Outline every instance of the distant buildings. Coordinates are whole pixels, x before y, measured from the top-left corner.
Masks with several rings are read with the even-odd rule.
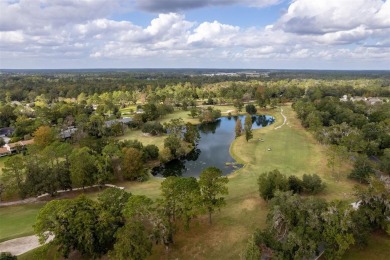
[[[129,117],[124,117],[120,119],[115,119],[107,121],[105,121],[105,125],[108,129],[109,128],[118,123],[125,124],[127,124],[133,121],[133,118]]]
[[[7,144],[2,147],[0,147],[0,157],[6,156],[11,154],[19,152],[25,149],[27,145],[30,145],[34,143],[34,141],[32,138],[31,140],[21,141]]]
[[[341,99],[340,97],[340,101],[344,102],[349,101],[355,102],[362,101],[366,102],[367,104],[372,105],[379,103],[383,103],[384,101],[382,100],[385,100],[378,97],[350,97],[346,95],[342,95],[344,96]]]
[[[208,77],[219,76],[236,77],[242,76],[251,77],[269,77],[269,73],[267,72],[261,72],[263,73],[255,72],[218,72],[214,73],[210,73],[202,74],[202,76],[210,76]]]

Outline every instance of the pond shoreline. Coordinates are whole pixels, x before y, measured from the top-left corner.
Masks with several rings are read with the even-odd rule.
[[[235,134],[234,129],[237,118],[239,118],[242,122],[247,115],[236,115],[234,116],[225,116],[218,118],[218,120],[212,123],[207,123],[199,124],[198,127],[201,137],[198,145],[187,154],[178,158],[162,164],[159,166],[152,169],[151,174],[155,177],[181,176],[186,177],[198,177],[202,170],[207,167],[213,166],[221,169],[224,175],[229,175],[238,170],[244,167],[244,163],[243,163],[232,155],[231,146],[235,139]],[[269,126],[275,122],[275,117],[270,115],[270,111],[262,111],[259,113],[252,116],[253,130]]]

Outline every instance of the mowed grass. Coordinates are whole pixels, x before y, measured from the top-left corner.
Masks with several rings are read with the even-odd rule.
[[[347,163],[338,169],[340,178],[336,180],[327,166],[326,146],[319,145],[313,137],[308,132],[303,129],[290,106],[283,106],[284,114],[287,118],[286,124],[279,128],[275,129],[283,124],[283,119],[279,112],[273,111],[270,113],[276,118],[276,122],[272,125],[268,127],[253,131],[254,137],[247,143],[243,135],[234,141],[231,150],[233,156],[246,165],[243,169],[238,171],[235,175],[250,175],[243,178],[255,180],[259,174],[276,169],[286,175],[295,175],[300,177],[304,174],[317,174],[325,181],[328,186],[321,196],[330,199],[340,198],[341,199],[352,198],[352,194],[353,188],[356,183],[346,178],[351,166]],[[250,185],[254,189],[258,187],[255,181]]]
[[[1,242],[15,238],[34,234],[32,225],[34,224],[36,216],[38,211],[44,204],[32,204],[30,205],[25,205],[4,207],[0,207],[0,242]]]
[[[365,259],[386,260],[390,259],[390,239],[389,235],[380,232],[372,234],[369,238],[367,247],[360,248],[355,246],[344,255],[342,259],[346,260]]]
[[[0,177],[2,174],[2,170],[4,166],[5,161],[10,157],[5,156],[7,157],[0,157]]]

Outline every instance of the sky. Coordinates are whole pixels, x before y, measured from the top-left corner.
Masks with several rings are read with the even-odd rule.
[[[175,0],[0,0],[0,69],[66,69],[89,68],[236,68],[259,69],[324,69],[347,70],[390,70],[390,0]]]

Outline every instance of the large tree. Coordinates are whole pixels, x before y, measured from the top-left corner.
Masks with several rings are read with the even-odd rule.
[[[181,139],[178,137],[174,135],[169,135],[164,141],[164,147],[169,149],[171,153],[174,157],[176,157],[180,155],[179,149],[181,148]]]
[[[242,126],[241,119],[238,117],[236,121],[235,128],[235,138],[239,137],[240,135],[241,137],[242,131]]]
[[[184,134],[184,141],[185,141],[194,145],[199,141],[200,137],[199,131],[197,126],[192,124],[188,122],[187,124],[186,122],[186,126],[185,128],[186,130]]]
[[[142,152],[137,149],[133,148],[124,148],[123,151],[122,165],[122,169],[123,177],[128,180],[136,180],[139,178],[144,176],[144,169],[142,156],[143,156]]]
[[[358,155],[355,159],[354,165],[353,169],[349,175],[349,177],[357,180],[361,183],[367,183],[370,176],[374,174],[374,171],[371,165],[371,163],[369,159],[366,155]]]
[[[252,127],[252,119],[250,115],[248,114],[245,118],[244,126],[244,130],[245,136],[247,142],[251,139],[253,138]]]
[[[98,235],[99,226],[101,222],[99,221],[97,203],[83,196],[73,200],[53,200],[48,203],[39,211],[36,222],[34,226],[35,231],[39,237],[41,243],[45,242],[50,235],[54,235],[53,244],[59,246],[58,250],[66,257],[74,250],[78,250],[81,254],[96,257],[105,253],[99,242]]]
[[[113,259],[126,260],[142,260],[147,258],[151,254],[152,250],[152,244],[145,229],[144,225],[140,222],[130,222],[120,229],[118,231],[115,235],[116,241],[114,248],[110,255]]]
[[[225,199],[220,195],[224,195],[228,194],[228,189],[226,185],[229,181],[227,177],[222,177],[222,171],[215,167],[208,167],[200,173],[199,183],[201,194],[202,202],[204,206],[207,210],[209,217],[209,225],[212,221],[211,216],[214,211],[220,208],[226,204]]]
[[[253,115],[257,113],[257,111],[256,106],[252,104],[249,104],[245,106],[245,109],[248,114]]]
[[[26,191],[24,183],[26,177],[25,162],[24,158],[20,155],[10,157],[8,160],[6,160],[4,164],[3,173],[0,177],[1,177],[1,181],[3,185],[5,194],[11,196],[16,193],[22,198],[26,198]]]
[[[185,128],[184,126],[185,124],[182,118],[175,118],[163,124],[168,134],[173,135],[179,138],[180,138],[182,133]]]
[[[84,188],[86,186],[93,185],[96,181],[96,175],[98,170],[96,164],[96,157],[92,153],[90,149],[86,147],[74,149],[69,157],[70,165],[70,170],[71,178],[73,186],[80,186]]]
[[[163,200],[163,204],[165,209],[166,215],[171,223],[175,222],[178,218],[179,219],[183,220],[185,228],[189,228],[190,221],[199,214],[200,206],[201,204],[200,189],[199,185],[197,181],[194,177],[185,178],[181,177],[171,176],[164,180],[161,184],[161,188]]]
[[[41,149],[45,148],[47,146],[53,142],[58,138],[56,133],[54,129],[48,126],[40,126],[33,134],[34,140],[34,144],[38,146]]]

